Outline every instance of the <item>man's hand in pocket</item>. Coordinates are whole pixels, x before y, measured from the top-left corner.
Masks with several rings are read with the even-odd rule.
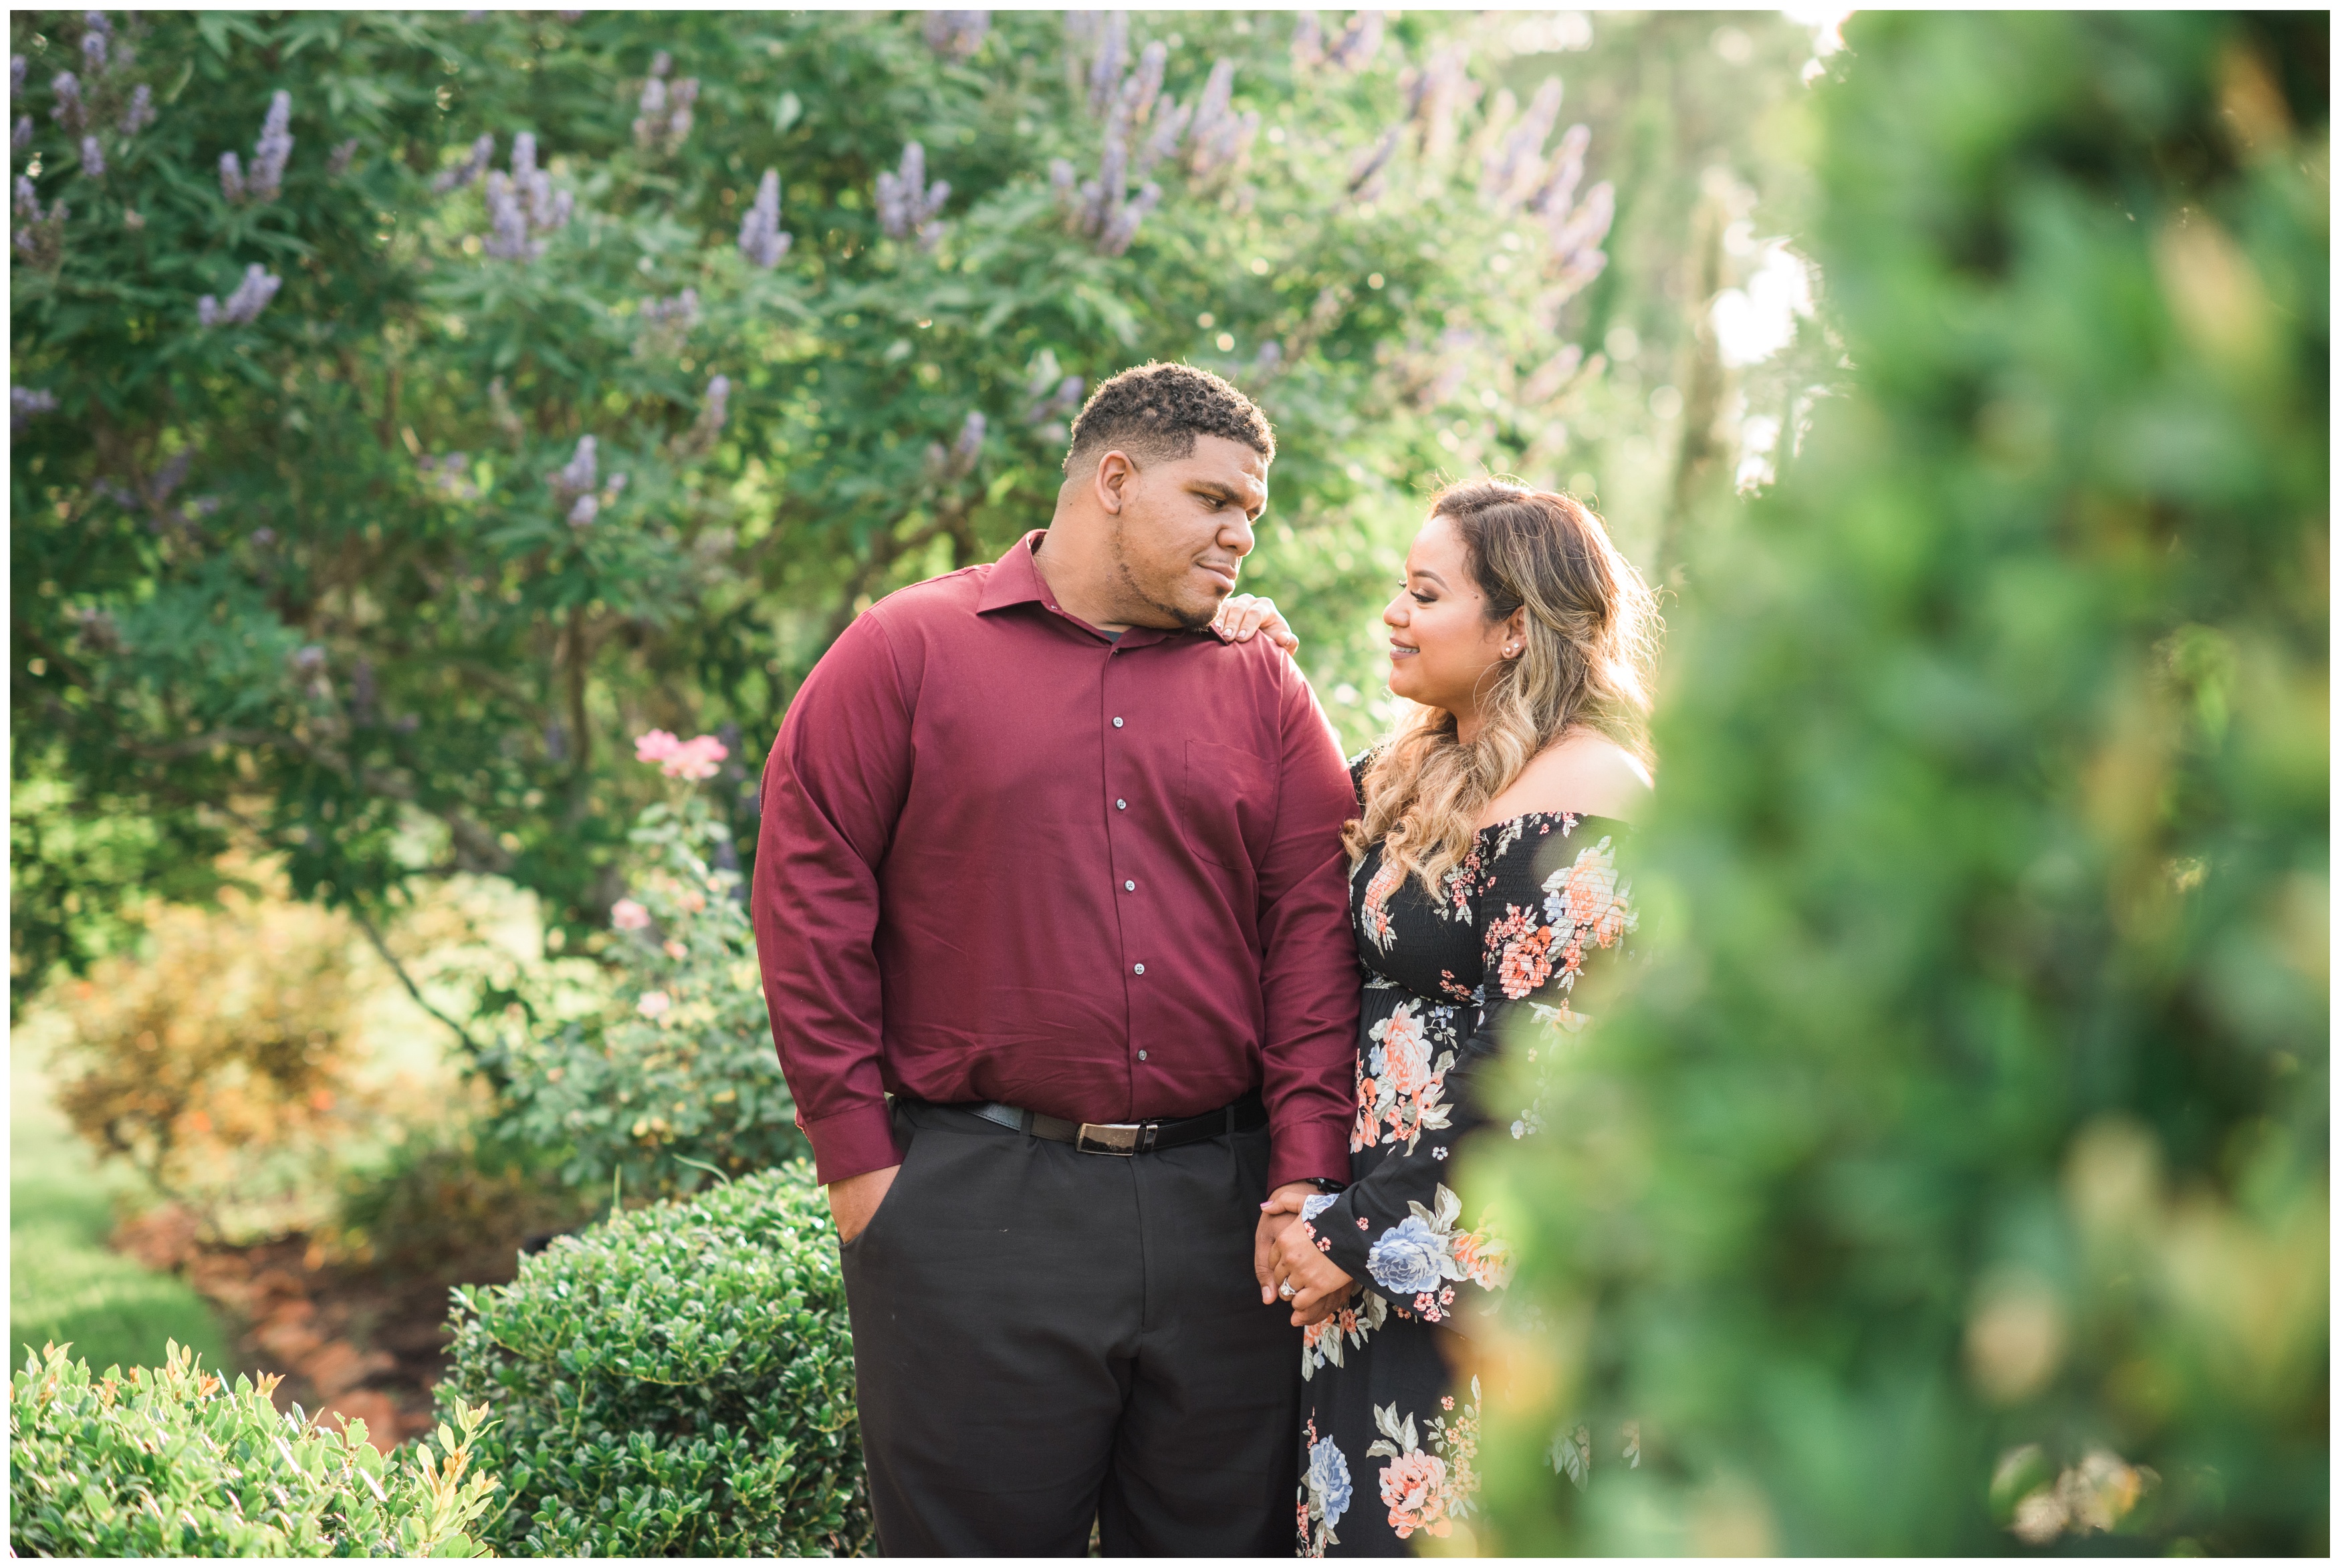
[[[828,1185],[826,1188],[829,1206],[842,1242],[849,1242],[858,1236],[876,1214],[900,1169],[899,1164],[866,1172]]]

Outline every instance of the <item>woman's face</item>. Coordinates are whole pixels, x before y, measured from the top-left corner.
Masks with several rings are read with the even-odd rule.
[[[1404,586],[1383,611],[1383,620],[1392,629],[1390,689],[1398,696],[1455,714],[1458,719],[1472,718],[1488,670],[1503,661],[1505,642],[1518,640],[1510,618],[1489,621],[1485,597],[1473,582],[1461,537],[1450,519],[1433,515],[1418,534],[1408,554]]]

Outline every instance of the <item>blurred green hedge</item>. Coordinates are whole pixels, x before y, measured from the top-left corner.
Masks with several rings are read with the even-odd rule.
[[[1856,390],[1821,404],[1776,489],[1717,531],[1672,616],[1659,806],[1636,876],[1658,957],[1551,1085],[1551,1137],[1481,1152],[1467,1174],[1513,1215],[1522,1293],[1547,1328],[1482,1346],[1491,1395],[1481,1550],[1966,1554],[2126,1537],[2126,1549],[2322,1554],[2328,1549],[2328,19],[2323,15],[1862,14],[1818,100],[1824,210],[1813,249]],[[1595,1463],[1581,1490],[1549,1468],[1547,1439],[1584,1427]]]

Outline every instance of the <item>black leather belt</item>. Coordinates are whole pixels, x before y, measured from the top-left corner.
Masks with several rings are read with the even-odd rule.
[[[1013,1130],[1075,1146],[1081,1152],[1125,1157],[1184,1145],[1266,1126],[1267,1118],[1264,1104],[1255,1093],[1218,1110],[1194,1117],[1126,1123],[1088,1123],[1066,1120],[993,1101],[956,1106]]]

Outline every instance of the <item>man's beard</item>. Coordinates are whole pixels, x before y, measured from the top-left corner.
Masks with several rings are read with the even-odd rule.
[[[1113,537],[1115,567],[1130,606],[1142,606],[1160,619],[1156,621],[1142,621],[1133,616],[1124,616],[1134,625],[1152,625],[1159,628],[1162,622],[1191,631],[1210,626],[1215,619],[1219,609],[1217,603],[1200,610],[1183,608],[1165,602],[1145,592],[1130,567],[1123,544],[1123,530],[1117,522]]]

